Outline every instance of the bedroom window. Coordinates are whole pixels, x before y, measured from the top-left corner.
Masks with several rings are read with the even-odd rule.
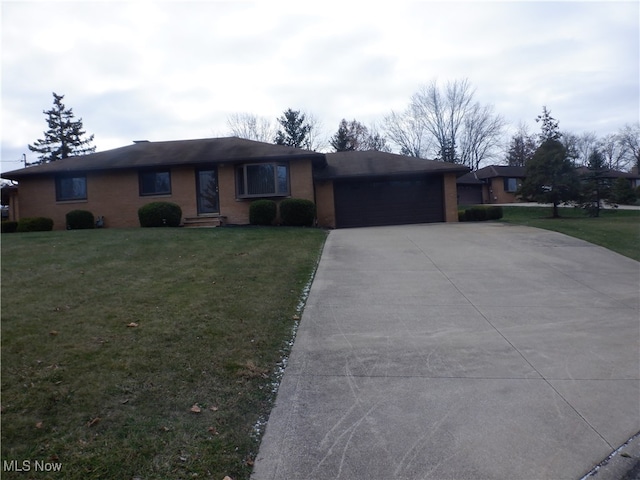
[[[171,183],[170,172],[167,170],[159,170],[157,171],[145,171],[139,172],[139,190],[140,196],[157,195],[162,195],[171,194]]]
[[[517,191],[518,187],[518,179],[516,178],[504,178],[504,191],[507,192],[513,193]]]
[[[62,201],[85,200],[87,199],[87,184],[85,175],[66,175],[64,176],[60,176],[56,178],[56,201]]]

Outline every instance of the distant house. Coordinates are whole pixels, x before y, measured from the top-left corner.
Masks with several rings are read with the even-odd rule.
[[[1,216],[2,220],[8,220],[13,219],[17,217],[17,193],[18,191],[17,186],[8,184],[6,184],[1,187],[1,200],[2,214]]]
[[[640,176],[637,172],[637,169],[635,169],[630,172],[625,172],[617,170],[608,170],[602,173],[601,177],[609,180],[612,182],[619,178],[623,178],[627,179],[631,187],[634,188],[640,187]],[[591,173],[587,167],[579,167],[577,170],[580,175],[588,175]]]
[[[497,204],[518,202],[520,200],[516,196],[517,191],[525,177],[525,167],[492,165],[480,169],[462,176],[457,180],[459,199],[459,204],[463,205],[482,204]]]
[[[17,193],[13,198],[16,218],[39,216],[53,218],[55,229],[65,229],[65,214],[74,209],[90,210],[96,217],[103,217],[105,227],[135,227],[139,225],[137,211],[142,205],[154,201],[170,201],[182,207],[184,225],[249,224],[249,206],[253,200],[266,198],[278,201],[290,197],[307,199],[316,202],[318,225],[329,228],[410,223],[457,221],[457,201],[456,178],[469,170],[463,166],[374,151],[323,154],[295,148],[231,137],[206,139],[156,142],[139,142],[119,148],[4,173],[2,177],[19,182]]]

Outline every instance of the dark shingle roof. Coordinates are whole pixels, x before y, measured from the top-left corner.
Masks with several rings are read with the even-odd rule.
[[[612,179],[617,178],[640,179],[640,175],[633,172],[625,172],[611,169],[601,172],[601,177]],[[579,175],[588,175],[592,173],[588,168],[583,166],[576,169]]]
[[[457,183],[460,184],[470,185],[477,184],[484,184],[485,182],[477,177],[476,175],[477,171],[472,171],[468,173],[464,175],[463,175],[457,179]]]
[[[231,137],[225,138],[152,142],[138,142],[127,146],[83,156],[71,157],[58,161],[4,173],[3,177],[16,180],[23,177],[36,175],[80,171],[89,171],[187,165],[272,160],[285,160],[301,158],[311,158],[316,166],[324,166],[324,154],[309,151],[296,148]]]
[[[351,151],[330,153],[326,154],[327,166],[314,172],[314,177],[318,179],[325,179],[384,176],[393,175],[428,173],[436,173],[455,172],[461,174],[467,172],[468,168],[462,165],[424,159],[371,150],[369,151]]]
[[[525,177],[525,167],[511,166],[491,165],[476,171],[476,178],[481,179],[496,177]]]

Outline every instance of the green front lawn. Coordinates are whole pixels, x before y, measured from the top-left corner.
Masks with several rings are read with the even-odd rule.
[[[611,209],[601,210],[600,217],[594,218],[587,216],[583,210],[578,208],[560,208],[561,219],[551,219],[552,207],[525,207],[509,206],[503,208],[504,213],[503,222],[525,225],[560,232],[599,245],[636,260],[640,261],[640,210],[621,210]]]
[[[2,478],[46,478],[34,472],[35,461],[59,463],[62,471],[47,478],[88,479],[234,478],[249,478],[265,418],[271,407],[281,359],[287,353],[298,316],[301,299],[314,271],[326,234],[317,229],[243,227],[210,229],[112,229],[2,235],[2,344],[1,450],[3,463],[31,461],[31,474],[3,471]]]

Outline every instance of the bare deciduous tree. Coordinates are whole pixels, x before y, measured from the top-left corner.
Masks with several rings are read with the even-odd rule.
[[[370,129],[355,119],[349,122],[342,118],[337,131],[331,138],[330,143],[336,152],[343,151],[362,151],[367,150],[390,151],[385,139],[377,130],[374,125]]]
[[[607,134],[598,141],[598,149],[602,154],[608,169],[617,170],[621,170],[627,167],[627,159],[625,156],[625,150],[621,144],[619,135],[615,134]]]
[[[411,105],[415,108],[424,127],[433,137],[438,147],[438,158],[453,163],[459,161],[457,149],[459,144],[459,132],[463,128],[465,119],[471,107],[474,93],[467,79],[463,79],[447,83],[443,92],[435,80],[415,93],[411,99]]]
[[[401,154],[414,157],[425,158],[430,154],[431,148],[431,141],[428,133],[419,119],[415,109],[409,106],[403,113],[392,112],[384,118],[384,131],[389,140],[399,148]]]
[[[591,155],[598,146],[598,138],[595,132],[584,132],[581,134],[577,134],[570,132],[563,132],[561,140],[567,150],[567,154],[576,166],[587,166],[589,163]]]
[[[533,156],[538,146],[536,136],[530,133],[526,124],[521,122],[516,132],[510,141],[506,155],[506,161],[509,166],[526,166]]]
[[[495,114],[491,105],[484,106],[474,100],[474,92],[467,79],[449,82],[441,89],[435,80],[428,85],[421,88],[412,96],[408,109],[402,114],[392,113],[384,119],[388,137],[399,146],[402,154],[423,157],[429,156],[452,163],[462,163],[474,169],[478,168],[483,160],[493,158],[497,154],[505,122],[501,116]]]
[[[275,127],[269,119],[252,114],[246,113],[233,113],[227,119],[227,124],[231,135],[246,139],[264,142],[271,142],[275,134]]]
[[[477,102],[469,108],[464,118],[463,128],[460,137],[460,162],[474,170],[478,170],[482,161],[492,159],[497,155],[501,140],[501,134],[505,124],[504,120],[501,116],[493,114],[493,108],[491,105],[481,106]]]
[[[377,125],[373,124],[369,127],[369,134],[366,143],[366,148],[369,150],[374,150],[384,152],[391,153],[391,149],[387,142],[387,140],[383,134],[378,129]]]
[[[619,140],[621,145],[625,151],[625,155],[630,161],[630,163],[640,171],[640,123],[636,123],[634,124],[627,124],[619,131]]]

